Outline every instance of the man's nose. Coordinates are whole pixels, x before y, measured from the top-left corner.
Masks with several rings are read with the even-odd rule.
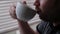
[[[36,0],[34,3],[35,6],[40,6],[40,0]]]
[[[23,4],[27,4],[26,1],[23,1]]]

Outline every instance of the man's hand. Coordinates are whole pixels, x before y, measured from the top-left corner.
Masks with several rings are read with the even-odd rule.
[[[16,12],[16,3],[11,6],[9,11],[12,18],[17,19]],[[23,4],[26,4],[26,1],[23,1]]]
[[[17,19],[16,15],[15,11],[16,13],[16,5],[14,3],[10,8],[10,10],[9,11],[12,18]]]
[[[9,12],[11,16],[13,19],[17,19],[19,23],[20,22],[25,22],[17,18],[16,13],[16,4],[18,3],[14,3],[10,8]],[[23,4],[26,4],[26,1],[23,1]]]
[[[9,11],[12,18],[19,20],[18,21],[20,32],[20,34],[39,34],[37,33],[33,30],[32,30],[27,22],[22,21],[18,19],[17,19],[16,15],[15,11],[16,13],[16,5],[12,5],[14,6],[10,7],[10,11]],[[23,4],[26,4],[26,1],[24,1]]]

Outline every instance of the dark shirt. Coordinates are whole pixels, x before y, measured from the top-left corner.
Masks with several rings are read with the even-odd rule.
[[[54,27],[51,23],[47,22],[41,21],[41,23],[37,25],[37,31],[41,34],[60,34],[60,25],[59,25],[56,27]]]

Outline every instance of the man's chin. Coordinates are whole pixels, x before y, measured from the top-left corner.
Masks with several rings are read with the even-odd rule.
[[[46,16],[40,15],[39,18],[44,21],[49,22],[53,22],[53,18],[51,18],[45,15]]]

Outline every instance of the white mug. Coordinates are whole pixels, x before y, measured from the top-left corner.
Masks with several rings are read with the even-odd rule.
[[[28,21],[33,18],[36,14],[36,11],[26,5],[22,3],[18,2],[16,8],[16,14],[17,18],[24,21]]]

